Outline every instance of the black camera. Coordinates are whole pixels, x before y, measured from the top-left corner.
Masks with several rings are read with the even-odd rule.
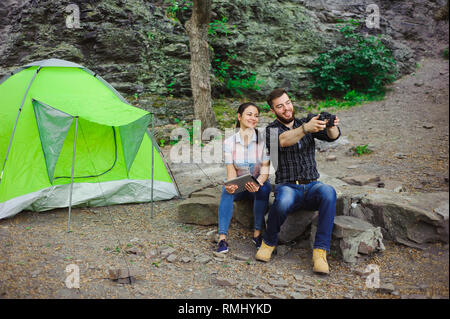
[[[324,112],[321,112],[319,117],[318,119],[322,121],[327,121],[326,127],[332,127],[334,126],[334,122],[336,118],[336,115],[331,114],[327,112],[323,111]],[[309,113],[307,117],[307,122],[308,122],[314,117],[318,115],[316,114]]]

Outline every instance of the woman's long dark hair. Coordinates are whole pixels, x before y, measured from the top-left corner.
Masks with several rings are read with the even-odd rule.
[[[248,106],[252,106],[255,107],[258,111],[258,115],[260,112],[260,108],[255,104],[251,102],[247,102],[240,105],[237,111],[238,114],[242,115],[246,108],[250,107]],[[256,141],[257,145],[259,141],[259,136],[258,131],[255,127]],[[236,128],[240,128],[240,123],[238,119],[236,123]]]

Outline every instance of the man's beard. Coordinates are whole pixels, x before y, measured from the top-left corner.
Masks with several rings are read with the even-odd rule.
[[[286,119],[281,117],[276,114],[275,114],[278,120],[284,124],[288,124],[292,122],[294,120],[295,112],[293,108],[292,113],[292,115],[290,119]]]

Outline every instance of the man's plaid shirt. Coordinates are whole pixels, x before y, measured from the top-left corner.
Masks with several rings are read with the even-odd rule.
[[[267,149],[270,155],[272,164],[276,170],[276,184],[282,183],[293,182],[297,180],[312,180],[317,179],[321,176],[317,170],[315,158],[315,143],[314,138],[325,141],[331,142],[340,137],[341,132],[338,126],[339,133],[338,137],[334,139],[329,138],[325,129],[316,133],[309,133],[302,138],[294,145],[287,147],[281,147],[279,144],[279,135],[291,129],[282,124],[279,120],[275,120],[266,127],[266,141]],[[294,129],[299,127],[306,122],[306,118],[299,119],[295,118],[293,128]],[[276,153],[275,145],[278,145],[278,158],[276,158]],[[271,132],[275,133],[271,136]]]

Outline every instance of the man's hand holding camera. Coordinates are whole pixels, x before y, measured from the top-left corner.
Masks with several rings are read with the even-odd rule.
[[[300,126],[294,129],[289,130],[284,132],[279,135],[279,142],[281,147],[288,147],[293,145],[306,135],[310,133],[317,133],[326,129],[326,134],[329,138],[333,140],[338,138],[340,133],[337,125],[339,125],[339,118],[335,115],[326,112],[322,112],[319,114],[310,114],[306,117],[306,121]],[[285,125],[292,128],[294,121],[290,122],[292,123]]]
[[[339,119],[336,115],[327,114],[330,116],[325,116],[321,113],[311,118],[308,122],[303,124],[303,131],[305,135],[309,133],[314,133],[327,129],[327,135],[333,139],[337,137],[339,133],[337,126],[339,125]],[[333,121],[332,123],[329,121]]]

